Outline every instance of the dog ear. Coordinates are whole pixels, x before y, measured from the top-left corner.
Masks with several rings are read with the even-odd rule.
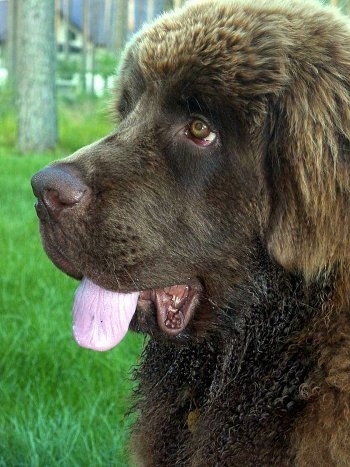
[[[339,67],[335,62],[334,68],[321,65],[317,68],[309,64],[298,65],[290,76],[295,76],[285,91],[270,106],[270,114],[271,135],[265,162],[267,186],[269,193],[269,207],[267,241],[269,252],[285,269],[302,271],[305,276],[310,278],[326,268],[331,268],[335,262],[349,262],[350,254],[350,66],[342,76]],[[350,53],[346,62],[350,64]]]

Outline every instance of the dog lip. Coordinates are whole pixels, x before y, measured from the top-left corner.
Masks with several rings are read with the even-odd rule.
[[[83,278],[83,274],[78,270],[75,267],[71,261],[59,250],[55,248],[50,244],[47,244],[44,238],[43,243],[44,247],[47,254],[52,261],[58,268],[69,276],[75,279],[80,280]]]
[[[175,336],[182,332],[188,325],[193,315],[199,300],[203,288],[197,279],[191,279],[188,284],[184,284],[150,290],[145,290],[140,293],[138,304],[141,309],[145,308],[150,304],[156,308],[157,320],[160,329],[171,336]]]
[[[45,222],[49,217],[49,215],[47,209],[45,205],[42,201],[38,199],[35,203],[34,208],[35,206],[36,213],[38,217],[41,222]]]

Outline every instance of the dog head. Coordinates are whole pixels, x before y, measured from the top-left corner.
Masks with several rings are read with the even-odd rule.
[[[195,3],[162,17],[139,33],[128,46],[120,68],[114,108],[118,119],[117,131],[34,175],[33,183],[44,245],[55,265],[74,277],[84,279],[77,294],[75,312],[76,339],[83,344],[104,350],[119,341],[133,318],[133,328],[174,337],[204,334],[215,328],[215,316],[229,303],[239,303],[241,286],[250,274],[251,258],[257,243],[285,270],[300,272],[307,280],[338,262],[345,263],[349,256],[349,135],[350,129],[349,74],[350,52],[343,44],[350,41],[343,20],[333,11],[311,4],[306,7],[298,3],[287,9],[278,3],[255,4],[248,2],[204,2]],[[92,333],[102,334],[105,341],[97,343]]]

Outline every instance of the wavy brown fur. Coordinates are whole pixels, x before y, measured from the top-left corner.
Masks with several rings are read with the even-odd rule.
[[[140,385],[137,391],[140,420],[135,426],[134,443],[142,466],[175,465],[204,466],[279,465],[317,466],[350,465],[350,325],[349,320],[350,186],[349,182],[350,92],[350,32],[348,22],[334,11],[311,3],[295,3],[288,6],[275,2],[210,3],[209,7],[201,4],[164,17],[140,35],[132,47],[145,80],[160,80],[171,74],[180,81],[190,57],[200,56],[199,62],[191,63],[195,84],[206,88],[211,82],[213,92],[232,105],[248,126],[253,143],[265,130],[264,165],[268,207],[264,235],[269,256],[281,266],[275,265],[254,250],[244,266],[250,273],[238,291],[227,298],[227,306],[216,311],[215,328],[208,337],[198,342],[190,340],[181,345],[153,338],[146,348],[143,362],[137,374]]]
[[[103,287],[124,292],[160,289],[198,278],[203,288],[199,304],[187,327],[174,338],[158,327],[155,308],[139,306],[130,327],[150,335],[136,377],[138,382],[134,402],[139,418],[134,427],[131,450],[135,463],[143,467],[286,466],[350,466],[350,23],[335,10],[314,3],[244,0],[196,2],[159,18],[155,23],[144,28],[128,46],[120,70],[115,104],[121,123],[114,133],[64,160],[64,172],[89,186],[89,198],[68,208],[59,204],[60,214],[49,218],[42,205],[42,233],[48,254],[72,275],[84,275]],[[204,149],[188,139],[188,126],[194,117],[204,119],[218,137]]]

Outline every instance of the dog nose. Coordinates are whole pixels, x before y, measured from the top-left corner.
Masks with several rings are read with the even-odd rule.
[[[33,176],[31,181],[34,194],[37,198],[36,209],[39,217],[43,219],[47,212],[51,217],[57,221],[62,211],[81,203],[88,195],[90,191],[87,185],[80,178],[76,171],[67,166],[56,166],[46,168],[40,171]]]

